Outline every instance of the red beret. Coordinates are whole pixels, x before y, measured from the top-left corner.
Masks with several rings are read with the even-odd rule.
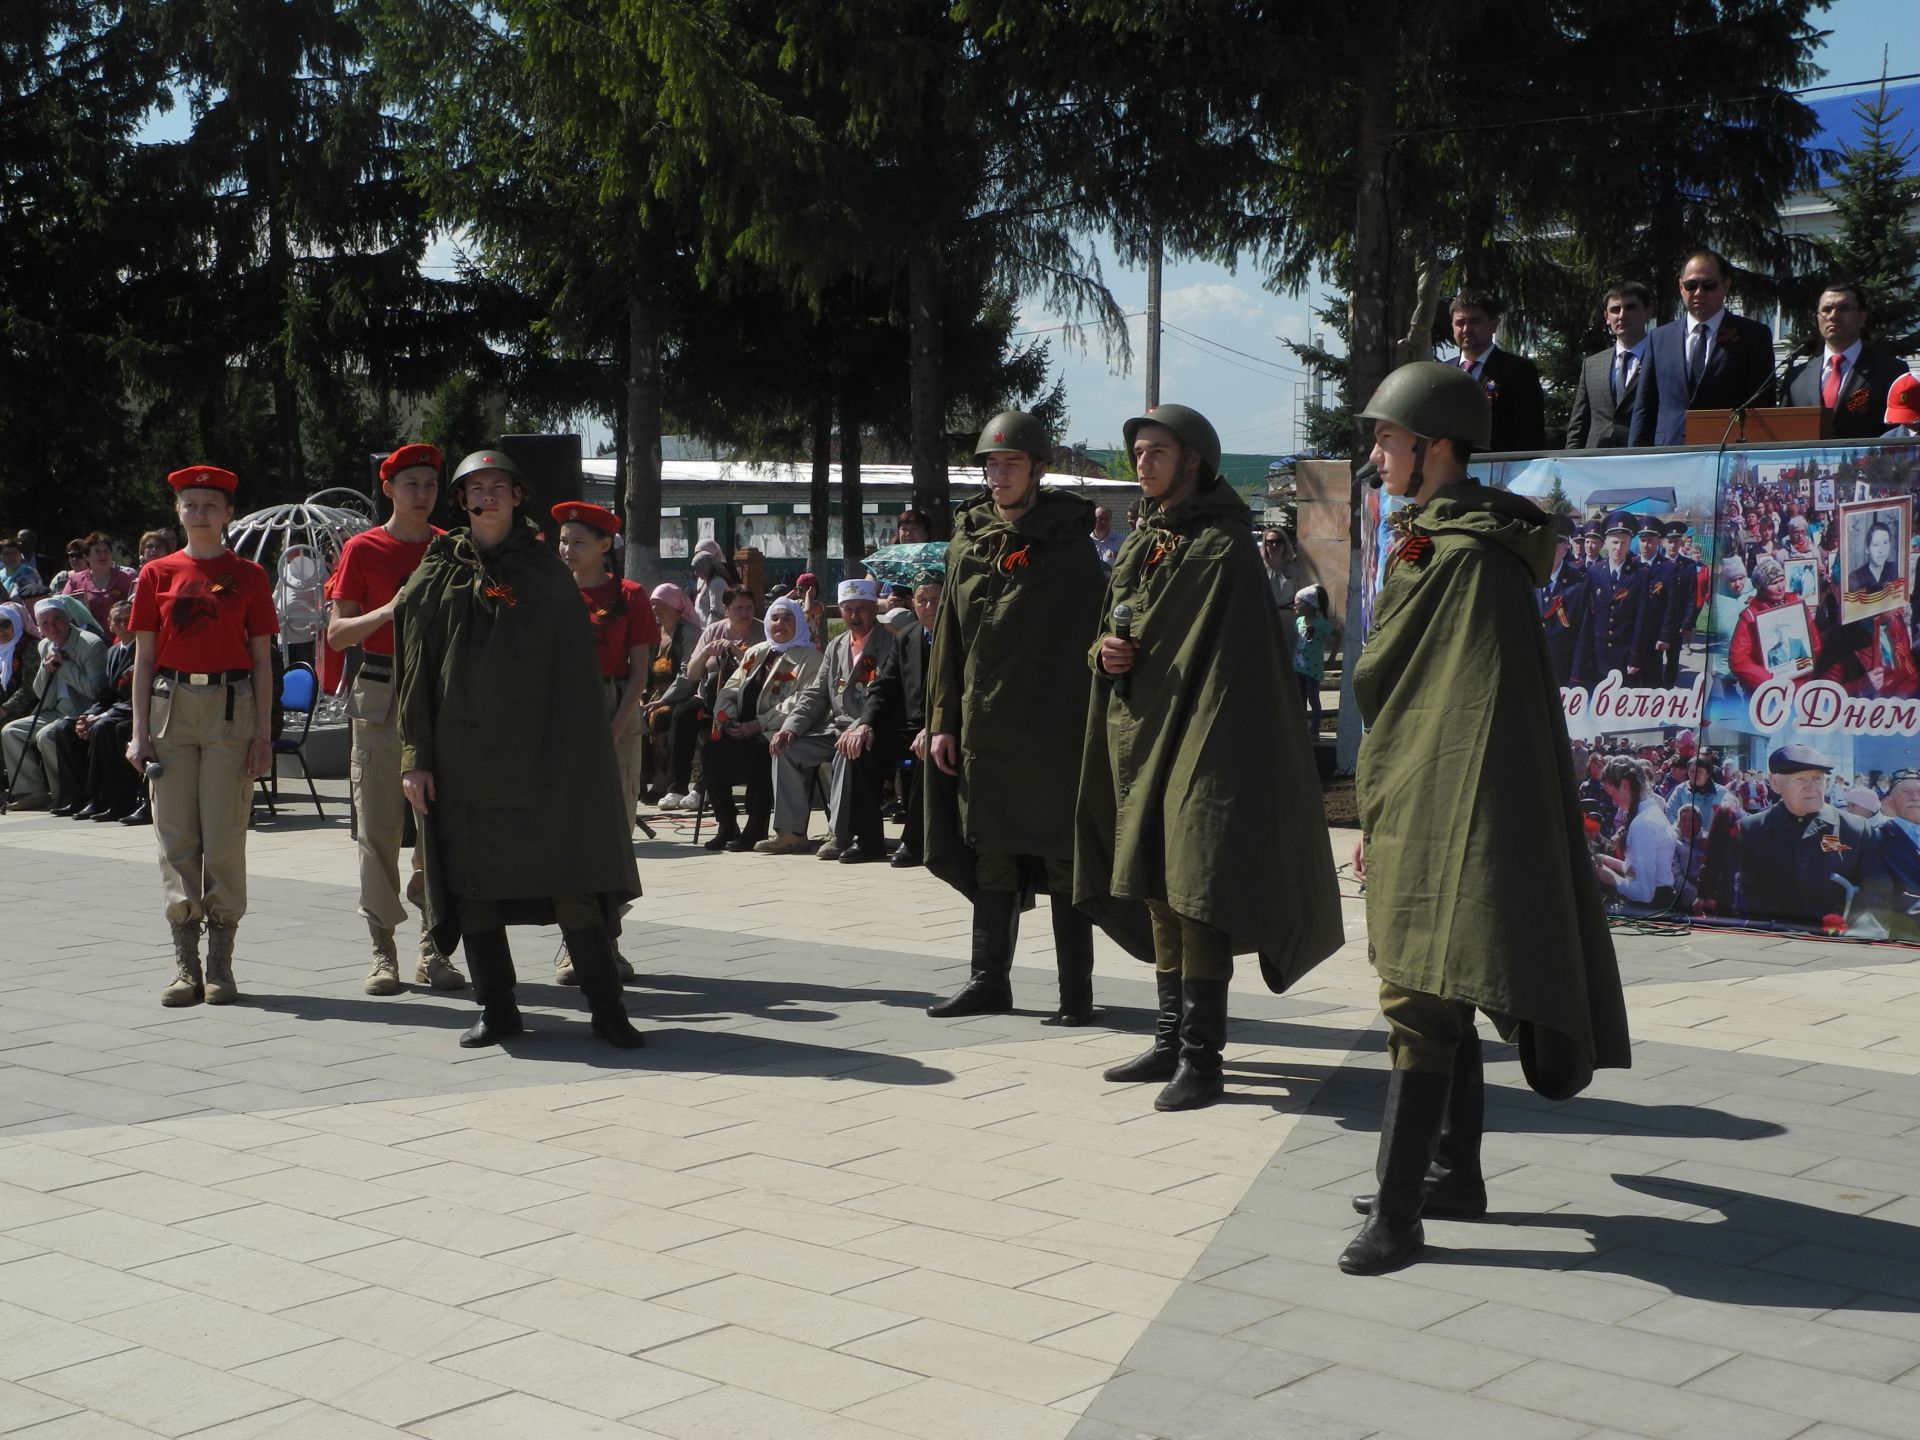
[[[237,488],[237,476],[231,471],[208,465],[195,465],[173,472],[167,476],[170,487],[178,491],[188,488],[210,488],[219,490],[231,496]]]
[[[551,515],[557,523],[580,523],[610,535],[620,533],[621,523],[618,516],[604,507],[586,501],[565,501],[551,507]]]
[[[413,443],[400,446],[384,459],[379,468],[379,478],[384,483],[392,480],[394,476],[404,469],[419,466],[429,466],[439,473],[444,469],[442,452],[434,445],[422,443]]]

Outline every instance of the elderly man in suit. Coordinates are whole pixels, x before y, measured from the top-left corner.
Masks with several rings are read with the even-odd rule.
[[[1836,810],[1824,797],[1834,764],[1830,757],[1802,743],[1776,748],[1769,757],[1768,783],[1777,798],[1776,804],[1740,820],[1734,832],[1743,912],[1751,919],[1819,928],[1831,927],[1830,917],[1844,916],[1863,877],[1872,841],[1867,828],[1856,817]]]
[[[839,610],[847,628],[826,645],[824,662],[769,742],[775,792],[775,835],[755,848],[766,853],[789,853],[806,845],[809,776],[816,765],[832,761],[828,810],[832,833],[816,857],[851,864],[885,859],[880,791],[883,777],[900,757],[899,735],[893,727],[877,727],[865,720],[869,692],[898,644],[895,630],[877,623],[877,589],[872,579],[843,579],[838,590]]]
[[[1817,322],[1824,346],[1819,359],[1803,361],[1787,372],[1783,388],[1788,405],[1819,406],[1831,415],[1831,436],[1842,439],[1873,438],[1885,433],[1888,392],[1895,381],[1909,372],[1905,361],[1865,343],[1862,338],[1870,316],[1863,290],[1852,281],[1834,280],[1825,287],[1818,300]]]
[[[1490,451],[1540,451],[1546,448],[1543,393],[1537,368],[1531,359],[1499,348],[1493,338],[1502,313],[1500,304],[1493,296],[1465,291],[1454,298],[1449,309],[1452,334],[1460,353],[1451,363],[1473,376],[1487,393],[1492,419]]]
[[[44,595],[35,603],[34,618],[42,630],[32,680],[21,686],[0,710],[0,754],[4,759],[12,808],[23,810],[58,808],[66,797],[60,791],[61,774],[55,744],[58,733],[57,722],[89,711],[106,687],[107,642],[73,622],[75,614],[86,614],[78,602]]]
[[[1602,300],[1605,325],[1614,338],[1612,346],[1585,357],[1573,398],[1566,439],[1566,449],[1622,447],[1627,444],[1634,401],[1645,367],[1652,296],[1647,287],[1636,282],[1625,282],[1610,289]]]
[[[1884,925],[1891,939],[1908,943],[1920,942],[1920,769],[1908,768],[1894,771],[1881,818],[1870,829],[1873,842],[1866,859],[1866,875],[1861,898],[1862,906]]]
[[[1650,372],[1637,388],[1629,436],[1632,446],[1684,444],[1686,412],[1690,409],[1726,409],[1774,405],[1772,333],[1765,325],[1733,314],[1724,308],[1732,277],[1726,261],[1717,252],[1701,248],[1687,258],[1678,281],[1685,318],[1653,330],[1646,355]]]

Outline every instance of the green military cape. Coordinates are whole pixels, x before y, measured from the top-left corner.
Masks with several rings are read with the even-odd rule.
[[[1071,863],[1074,851],[1075,809],[1091,677],[1085,653],[1098,628],[1107,575],[1090,538],[1093,506],[1078,496],[1043,485],[1033,506],[1011,523],[1001,518],[987,495],[957,508],[927,682],[927,729],[959,737],[962,774],[951,778],[929,763],[924,776],[924,851],[928,869],[972,899],[976,856],[979,849]],[[1144,911],[1115,926],[1121,944],[1151,943]],[[1026,892],[1045,881],[1044,867],[1034,867]]]
[[[1081,776],[1075,857],[1075,903],[1104,923],[1111,899],[1161,903],[1228,934],[1235,954],[1257,951],[1268,988],[1281,992],[1340,946],[1345,938],[1320,789],[1276,608],[1251,536],[1251,512],[1231,487],[1216,481],[1128,536],[1118,553],[1104,605],[1105,632],[1115,605],[1133,608],[1132,635],[1140,647],[1124,699],[1104,677],[1092,687]]]
[[[1567,1098],[1587,1086],[1595,1068],[1630,1065],[1624,1000],[1602,901],[1587,851],[1561,701],[1538,613],[1537,589],[1549,575],[1555,539],[1546,515],[1525,498],[1472,483],[1447,488],[1406,514],[1407,547],[1391,559],[1376,603],[1373,629],[1354,671],[1354,693],[1366,726],[1357,772],[1358,806],[1366,847],[1366,905],[1371,957],[1381,977],[1406,989],[1471,1003],[1488,1013],[1503,1036],[1518,1044],[1529,1085],[1547,1098]]]
[[[553,896],[594,895],[613,935],[619,933],[618,908],[640,894],[588,615],[570,573],[522,519],[499,548],[483,557],[465,528],[436,538],[400,593],[396,613],[397,698],[403,769],[432,772],[437,792],[421,827],[426,926],[444,952],[461,936],[458,897],[495,899],[511,924],[554,924]]]

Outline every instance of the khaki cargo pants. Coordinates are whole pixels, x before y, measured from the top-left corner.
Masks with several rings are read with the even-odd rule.
[[[256,720],[251,681],[194,685],[164,677],[155,679],[149,710],[150,735],[162,771],[150,784],[150,802],[169,924],[210,920],[234,926],[245,913],[247,901],[245,850],[254,783],[246,774],[247,749],[255,733]]]

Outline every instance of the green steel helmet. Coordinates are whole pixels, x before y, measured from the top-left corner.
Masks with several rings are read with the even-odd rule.
[[[525,476],[513,458],[501,449],[473,451],[459,463],[449,481],[450,487],[458,486],[467,476],[485,470],[500,470],[525,486]]]
[[[1152,406],[1144,414],[1127,420],[1123,426],[1124,442],[1130,454],[1138,431],[1144,424],[1160,425],[1173,432],[1186,450],[1199,454],[1201,463],[1199,481],[1204,485],[1218,476],[1222,453],[1221,442],[1213,425],[1195,409],[1179,404],[1164,403]]]
[[[1386,375],[1359,416],[1391,422],[1426,440],[1453,439],[1468,442],[1476,451],[1490,448],[1491,413],[1487,395],[1479,382],[1456,366],[1430,360],[1405,364]]]
[[[1044,465],[1052,460],[1052,440],[1046,425],[1037,417],[1027,412],[1008,410],[995,415],[983,428],[976,447],[975,461],[982,461],[990,453],[997,451],[1016,451],[1025,453],[1036,463]]]

